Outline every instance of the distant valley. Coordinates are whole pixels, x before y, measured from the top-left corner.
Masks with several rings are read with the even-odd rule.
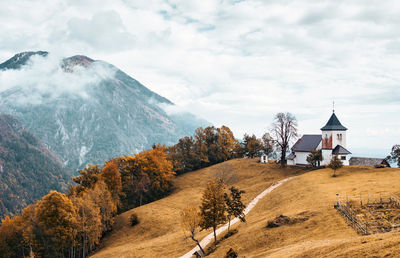
[[[69,178],[67,171],[63,168],[62,164],[55,155],[50,152],[42,143],[28,131],[15,119],[6,115],[0,115],[0,214],[0,218],[4,218],[5,215],[15,215],[24,207],[40,198],[51,190],[66,191],[68,186]]]

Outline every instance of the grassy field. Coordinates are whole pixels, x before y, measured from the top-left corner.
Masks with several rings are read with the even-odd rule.
[[[364,167],[344,167],[338,171],[338,177],[332,178],[332,170],[328,169],[317,170],[306,173],[305,169],[297,168],[288,168],[282,171],[275,165],[260,164],[253,160],[241,160],[229,161],[212,167],[186,174],[176,179],[176,189],[173,194],[163,199],[119,215],[114,231],[102,241],[102,248],[93,257],[179,257],[194,247],[193,242],[185,236],[179,225],[179,212],[187,205],[198,205],[206,182],[210,177],[219,176],[224,178],[228,185],[235,185],[247,191],[243,198],[246,203],[275,181],[293,175],[300,175],[277,188],[259,202],[255,208],[246,216],[247,222],[236,224],[233,228],[239,230],[236,234],[222,241],[209,257],[222,257],[232,247],[241,257],[338,257],[368,256],[375,257],[395,257],[400,251],[400,233],[393,232],[364,236],[358,235],[345,221],[333,207],[338,192],[341,196],[377,195],[400,194],[400,169],[379,169]],[[296,220],[296,223],[275,228],[266,228],[267,222],[282,214]],[[135,211],[142,220],[138,226],[130,227],[128,221],[129,215]],[[209,232],[202,232],[200,236],[204,236]]]
[[[288,168],[281,170],[276,164],[259,164],[256,160],[244,159],[236,159],[207,168],[196,171],[177,177],[174,183],[176,188],[171,195],[158,201],[133,209],[118,216],[113,231],[106,237],[102,240],[101,249],[92,256],[94,257],[177,257],[185,253],[195,246],[194,242],[190,239],[186,239],[185,235],[180,226],[179,217],[180,211],[188,205],[200,205],[201,196],[207,182],[211,177],[222,177],[228,186],[234,185],[246,191],[243,197],[244,202],[247,203],[277,180],[291,176],[304,173],[306,170],[302,168]],[[137,213],[140,220],[140,224],[134,227],[129,226],[129,217],[133,212]],[[207,235],[210,231],[202,231],[199,237]]]
[[[339,176],[335,178],[331,177],[332,171],[328,169],[317,170],[304,174],[281,186],[261,200],[258,204],[247,216],[247,223],[236,226],[238,233],[222,242],[210,257],[222,257],[231,246],[243,257],[361,257],[365,256],[372,257],[397,257],[400,252],[400,233],[393,232],[364,236],[358,235],[345,221],[333,207],[336,200],[336,193],[345,196],[373,195],[380,194],[384,195],[393,194],[399,195],[400,187],[400,169],[379,169],[364,167],[345,167],[338,171]],[[291,225],[286,225],[275,228],[266,228],[267,221],[272,219],[282,214],[294,218],[300,218],[299,222]]]

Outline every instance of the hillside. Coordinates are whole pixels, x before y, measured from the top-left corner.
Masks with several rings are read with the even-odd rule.
[[[36,138],[15,119],[6,115],[0,115],[0,214],[0,218],[4,218],[7,215],[14,215],[34,201],[39,199],[50,190],[54,190],[63,191],[67,190],[67,186],[69,178],[66,171],[62,166],[61,162]]]
[[[246,191],[242,198],[246,204],[253,198],[277,180],[305,172],[307,170],[300,168],[288,168],[283,170],[279,169],[277,165],[268,165],[257,163],[256,160],[242,159],[236,159],[203,169],[185,174],[176,178],[175,183],[176,189],[170,196],[146,205],[133,209],[118,216],[113,230],[102,242],[101,249],[92,257],[176,257],[185,253],[194,247],[193,241],[189,239],[185,239],[185,235],[180,226],[179,217],[180,211],[188,205],[199,205],[202,193],[208,180],[212,177],[222,177],[228,186],[234,185]],[[140,224],[134,227],[129,227],[129,217],[133,212],[137,213],[140,220]],[[199,235],[203,237],[208,233],[204,231]]]
[[[222,257],[231,247],[238,252],[241,257],[293,257],[338,256],[342,257],[369,256],[375,254],[379,257],[387,256],[393,257],[400,252],[400,233],[395,232],[365,236],[358,235],[332,206],[336,201],[336,193],[346,196],[372,195],[400,194],[398,183],[400,179],[399,169],[377,169],[370,167],[346,167],[340,170],[338,177],[332,178],[330,168],[308,172],[293,168],[282,171],[274,165],[262,165],[253,160],[237,159],[184,175],[176,179],[176,191],[168,197],[153,203],[132,210],[118,216],[114,231],[104,239],[101,248],[93,257],[154,257],[158,256],[177,257],[184,254],[195,246],[190,239],[184,239],[184,234],[179,225],[179,213],[186,205],[199,204],[206,180],[213,176],[224,175],[229,185],[236,185],[247,191],[243,198],[246,203],[276,180],[293,175],[300,175],[277,188],[259,202],[246,218],[247,222],[236,224],[233,228],[238,229],[238,233],[221,242],[216,251],[209,257]],[[275,228],[266,228],[267,222],[280,215],[284,215],[297,219],[296,223]],[[142,221],[137,227],[129,227],[128,218],[132,212],[136,212]],[[199,236],[203,237],[209,232],[202,232]]]
[[[209,124],[188,113],[167,113],[169,107],[174,107],[173,103],[167,99],[153,92],[131,77],[111,64],[80,55],[62,59],[53,56],[46,52],[24,52],[16,55],[0,65],[0,112],[9,114],[15,117],[61,159],[66,168],[72,172],[84,167],[89,163],[101,164],[105,161],[117,156],[135,153],[150,148],[155,142],[170,145],[175,144],[179,138],[193,134],[195,128]]]
[[[358,198],[360,194],[365,197],[375,195],[400,194],[400,188],[398,184],[400,178],[399,169],[377,169],[370,167],[354,167],[346,167],[339,171],[339,177],[332,178],[330,169],[319,170],[303,174],[278,188],[262,200],[258,204],[247,216],[247,223],[237,225],[239,233],[224,241],[210,257],[222,257],[231,246],[245,257],[343,257],[370,256],[381,257],[385,256],[394,257],[400,252],[400,233],[393,232],[360,237],[345,221],[333,207],[336,200],[336,192],[343,196]],[[294,218],[300,219],[298,223],[283,226],[276,228],[266,228],[267,222],[282,214]]]

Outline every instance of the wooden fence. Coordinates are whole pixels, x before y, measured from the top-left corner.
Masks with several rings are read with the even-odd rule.
[[[387,232],[400,229],[400,201],[398,197],[394,196],[374,196],[374,198],[368,195],[368,199],[363,199],[362,196],[350,198],[346,197],[345,201],[338,199],[338,202],[334,206],[337,210],[346,220],[359,234],[366,235],[383,232]]]

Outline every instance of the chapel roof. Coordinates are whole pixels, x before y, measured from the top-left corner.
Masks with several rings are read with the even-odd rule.
[[[337,117],[334,112],[333,112],[330,118],[325,126],[321,128],[322,131],[331,130],[342,130],[344,131],[348,129],[342,125]]]
[[[316,149],[320,143],[322,139],[322,135],[303,135],[302,138],[298,139],[298,141],[293,145],[292,150],[294,152],[309,152]]]
[[[337,145],[332,151],[332,154],[337,155],[344,155],[351,154],[351,152],[350,152],[342,146],[341,145]]]

